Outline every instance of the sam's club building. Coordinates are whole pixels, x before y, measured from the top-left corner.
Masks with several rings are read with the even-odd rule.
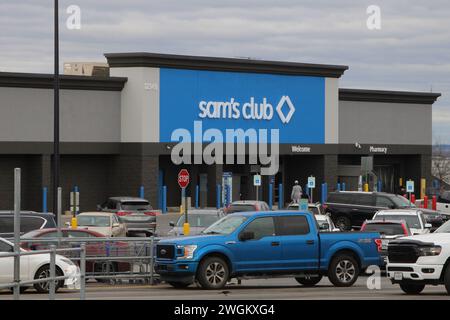
[[[347,66],[143,53],[105,53],[109,66],[109,77],[61,75],[61,185],[64,191],[64,206],[69,204],[68,192],[76,185],[80,188],[80,210],[91,210],[111,195],[138,195],[141,186],[154,207],[160,207],[162,202],[162,187],[167,186],[167,206],[180,205],[180,191],[177,185],[177,174],[180,168],[187,168],[192,176],[187,195],[193,196],[198,185],[200,206],[216,206],[216,186],[226,180],[230,185],[232,200],[256,198],[252,175],[276,164],[259,155],[252,164],[247,153],[244,164],[238,162],[238,144],[232,147],[235,154],[227,158],[228,134],[247,133],[243,148],[248,152],[256,143],[267,142],[267,155],[276,151],[275,143],[279,151],[278,172],[264,176],[260,190],[262,199],[269,199],[268,183],[274,183],[273,198],[278,201],[278,185],[283,184],[285,190],[283,202],[288,202],[294,179],[305,185],[309,175],[315,176],[317,183],[327,182],[329,191],[334,190],[337,183],[345,183],[347,190],[358,188],[362,157],[373,156],[373,171],[370,180],[380,180],[384,191],[396,192],[400,179],[413,179],[419,186],[421,177],[431,184],[432,105],[441,94],[434,93],[387,91],[339,88],[339,80]],[[51,186],[53,99],[53,76],[48,74],[0,73],[0,209],[11,209],[13,205],[13,167],[21,167],[23,174],[22,204],[25,209],[41,210],[41,189]],[[202,151],[207,151],[211,141],[223,145],[223,157],[218,149],[208,152],[223,163],[202,163]],[[191,164],[174,164],[170,154],[176,150],[180,155],[190,159]],[[180,151],[177,142],[182,140],[190,146]],[[319,199],[321,189],[316,187],[313,198]]]

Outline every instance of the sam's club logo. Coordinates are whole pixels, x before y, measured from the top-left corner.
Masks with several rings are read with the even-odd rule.
[[[233,97],[226,101],[200,101],[198,107],[200,111],[198,115],[202,119],[206,118],[213,119],[240,119],[242,118],[246,120],[265,120],[269,121],[273,119],[275,111],[283,124],[289,123],[295,112],[295,108],[289,96],[282,96],[274,109],[273,103],[270,103],[266,97],[262,98],[262,101],[259,102],[252,96],[249,101],[242,103],[238,101]]]

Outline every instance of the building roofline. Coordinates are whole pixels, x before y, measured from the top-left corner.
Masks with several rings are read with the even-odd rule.
[[[356,101],[379,102],[407,103],[414,104],[428,104],[432,105],[442,93],[420,92],[398,91],[377,90],[357,89],[339,88],[339,101]]]
[[[60,75],[60,89],[85,90],[118,91],[122,90],[125,84],[128,79],[125,77],[97,77],[87,76],[65,75]],[[53,74],[22,73],[0,72],[0,87],[38,88],[45,89],[50,89],[54,87],[54,78]]]
[[[159,67],[201,70],[226,71],[293,75],[300,75],[339,78],[348,68],[348,66],[340,65],[334,65],[314,64],[290,62],[272,61],[248,59],[216,57],[197,56],[166,54],[142,52],[133,52],[129,53],[106,53],[105,56],[111,68],[128,67]]]

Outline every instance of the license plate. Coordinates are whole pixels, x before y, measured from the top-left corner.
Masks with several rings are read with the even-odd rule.
[[[126,220],[133,221],[144,221],[150,219],[146,216],[131,216],[133,217],[128,217],[128,219]]]
[[[402,280],[403,278],[403,274],[400,272],[395,272],[394,275],[394,280]]]

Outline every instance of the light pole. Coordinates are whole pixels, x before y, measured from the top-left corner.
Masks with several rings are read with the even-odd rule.
[[[58,0],[54,0],[54,139],[53,162],[53,186],[52,190],[53,200],[53,212],[57,217],[56,212],[58,206],[58,189],[59,185],[60,165],[59,140],[59,89],[60,85],[59,80],[59,7]]]

